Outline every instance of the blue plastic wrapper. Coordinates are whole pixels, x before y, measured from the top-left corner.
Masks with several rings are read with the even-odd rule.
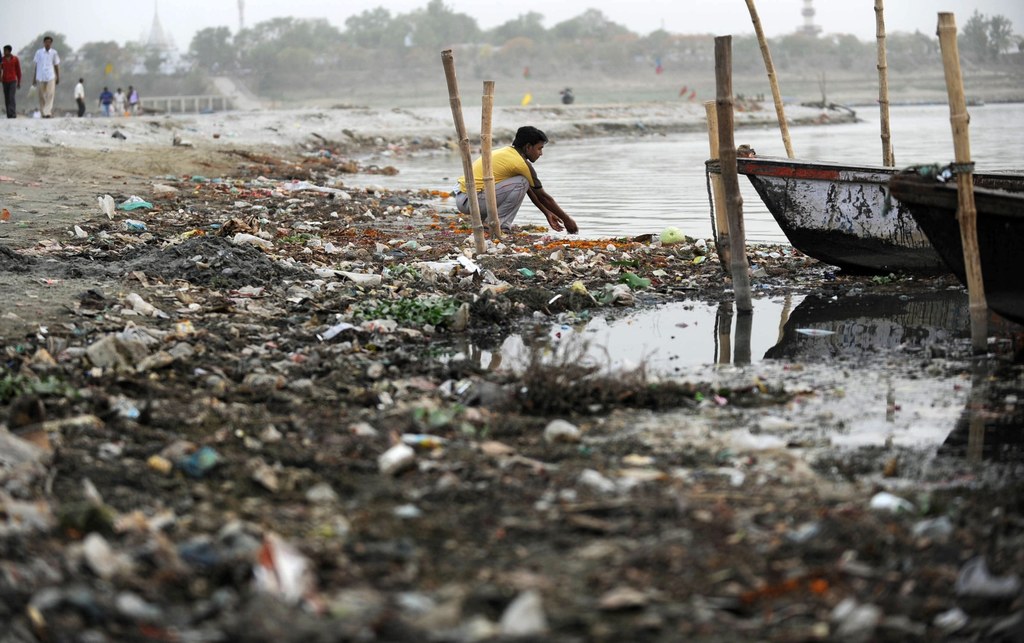
[[[202,478],[219,463],[220,458],[218,454],[212,447],[204,446],[183,459],[179,463],[179,467],[185,474],[195,478]]]

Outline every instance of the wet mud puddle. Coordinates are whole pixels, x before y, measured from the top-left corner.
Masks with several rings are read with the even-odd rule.
[[[1019,376],[983,363],[972,373],[949,367],[944,357],[952,345],[969,340],[970,322],[966,295],[958,290],[909,295],[802,296],[755,299],[752,315],[737,315],[731,303],[677,302],[610,320],[603,317],[545,326],[539,333],[511,335],[491,351],[466,344],[454,348],[453,359],[471,359],[484,369],[522,372],[538,349],[550,363],[585,362],[612,374],[642,367],[648,376],[718,382],[725,386],[741,386],[752,381],[775,383],[794,394],[794,401],[780,407],[761,409],[747,417],[732,412],[726,399],[710,424],[700,421],[696,430],[723,429],[737,447],[783,448],[789,445],[860,448],[871,447],[922,449],[947,455],[1021,460],[1024,414],[1015,408],[1017,396],[1024,400],[1024,384]],[[679,439],[679,426],[693,426],[693,422],[670,412],[634,428],[647,433],[668,425]],[[997,418],[980,400],[991,398],[1004,408],[1009,398],[1012,409]]]
[[[717,364],[749,365],[772,359],[805,362],[830,362],[836,359],[869,360],[893,350],[917,353],[943,346],[955,338],[969,336],[969,319],[966,297],[957,290],[913,296],[867,295],[839,298],[814,295],[753,299],[754,310],[750,315],[736,314],[732,303],[675,302],[611,320],[600,316],[579,321],[551,324],[540,336],[524,334],[511,335],[494,351],[480,350],[468,343],[454,348],[461,357],[473,356],[483,367],[520,370],[528,363],[531,350],[540,342],[552,351],[552,360],[571,356],[610,372],[634,369],[642,365],[647,374],[661,376],[685,375],[694,368]]]

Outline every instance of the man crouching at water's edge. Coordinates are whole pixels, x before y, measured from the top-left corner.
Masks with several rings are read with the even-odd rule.
[[[544,215],[551,229],[557,231],[567,230],[571,235],[579,232],[576,222],[564,212],[551,195],[546,192],[537,176],[533,164],[541,157],[548,138],[542,131],[532,126],[523,126],[518,129],[512,145],[495,150],[492,155],[492,171],[495,183],[498,221],[503,232],[509,232],[521,206],[524,196],[528,194],[532,202]],[[484,190],[482,159],[478,158],[473,164],[473,173],[475,180],[475,191],[484,221],[489,217]],[[470,209],[465,176],[459,178],[455,195],[457,209],[464,214],[470,214]]]

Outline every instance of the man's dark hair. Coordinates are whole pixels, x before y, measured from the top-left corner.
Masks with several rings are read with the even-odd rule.
[[[13,49],[11,45],[5,45],[3,48],[4,51],[12,51],[12,49]]]
[[[512,146],[521,150],[527,146],[541,142],[548,143],[548,136],[542,131],[535,127],[531,126],[522,126],[517,131]]]

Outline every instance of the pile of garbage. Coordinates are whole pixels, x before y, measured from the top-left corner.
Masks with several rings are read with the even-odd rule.
[[[0,268],[81,285],[76,296],[55,319],[23,319],[8,311],[3,324],[32,331],[5,337],[0,398],[6,412],[0,445],[0,640],[598,640],[732,640],[738,635],[784,640],[1011,639],[1022,632],[1020,484],[1011,476],[944,469],[923,479],[901,478],[900,452],[870,454],[854,465],[804,457],[810,446],[784,438],[799,427],[766,420],[828,393],[813,368],[761,376],[733,368],[704,381],[660,380],[638,372],[608,376],[570,359],[553,360],[544,341],[525,373],[492,369],[451,348],[462,337],[485,349],[532,324],[575,321],[678,299],[728,300],[730,287],[708,242],[672,232],[619,239],[569,239],[521,229],[473,253],[471,230],[444,195],[347,188],[330,170],[295,179],[263,165],[234,178],[160,176],[149,194],[97,195],[97,209],[59,239],[44,240],[29,250],[0,252]],[[798,289],[921,287],[840,275],[785,246],[751,250],[754,289],[765,296]],[[930,357],[922,354],[903,367],[921,370]]]

